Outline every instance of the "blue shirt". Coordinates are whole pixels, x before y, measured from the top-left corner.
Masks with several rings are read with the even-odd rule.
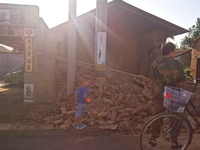
[[[86,99],[88,95],[88,88],[87,87],[83,87],[82,86],[78,87],[78,89],[76,90],[77,98],[77,102],[82,104],[86,104]]]

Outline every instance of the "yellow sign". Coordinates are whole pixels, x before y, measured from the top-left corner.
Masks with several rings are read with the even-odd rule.
[[[96,76],[95,81],[101,83],[105,83],[106,82],[106,78],[104,77],[97,77]]]
[[[98,71],[106,71],[106,66],[103,64],[96,64],[95,66],[95,70]]]
[[[33,38],[25,38],[25,45],[26,43],[25,50],[25,72],[33,72]]]
[[[105,83],[106,79],[106,66],[103,64],[96,64],[95,67],[95,80],[98,82]]]

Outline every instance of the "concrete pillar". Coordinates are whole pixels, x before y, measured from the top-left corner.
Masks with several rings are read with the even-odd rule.
[[[95,51],[95,76],[97,81],[101,82],[105,82],[106,76],[106,57],[107,33],[107,0],[97,0],[96,11],[96,32]]]
[[[24,67],[24,103],[29,103],[34,101],[34,59],[35,51],[34,46],[35,48],[35,43],[34,36],[35,28],[31,27],[24,27],[24,33],[25,49],[25,53],[24,58],[25,56]]]
[[[69,95],[73,93],[75,88],[75,84],[76,70],[76,0],[69,0],[69,15],[68,28],[67,32],[68,30],[68,62],[67,81],[67,95]]]

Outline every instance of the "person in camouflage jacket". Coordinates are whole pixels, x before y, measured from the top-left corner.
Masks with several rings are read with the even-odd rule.
[[[154,115],[161,113],[165,111],[165,107],[163,105],[163,101],[164,97],[163,96],[164,90],[164,86],[169,86],[178,87],[187,88],[187,85],[185,81],[184,71],[182,66],[180,62],[179,61],[174,59],[176,55],[175,50],[175,46],[173,43],[169,42],[162,47],[162,55],[164,56],[154,61],[151,67],[150,72],[150,76],[152,87],[152,93],[153,93],[155,97],[154,104]],[[155,131],[157,132],[152,132],[152,136],[149,142],[152,146],[156,146],[156,139],[157,137],[158,139],[160,130],[158,126],[157,125]],[[177,139],[178,137],[178,132],[171,138],[172,144],[172,148],[180,148],[182,145],[178,143]]]

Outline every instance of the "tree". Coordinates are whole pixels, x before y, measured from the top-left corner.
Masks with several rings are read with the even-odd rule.
[[[196,38],[200,36],[200,18],[197,18],[196,25],[193,25],[190,29],[189,27],[189,32],[187,36],[185,36],[183,40],[181,42],[181,49],[187,49],[195,40]]]

